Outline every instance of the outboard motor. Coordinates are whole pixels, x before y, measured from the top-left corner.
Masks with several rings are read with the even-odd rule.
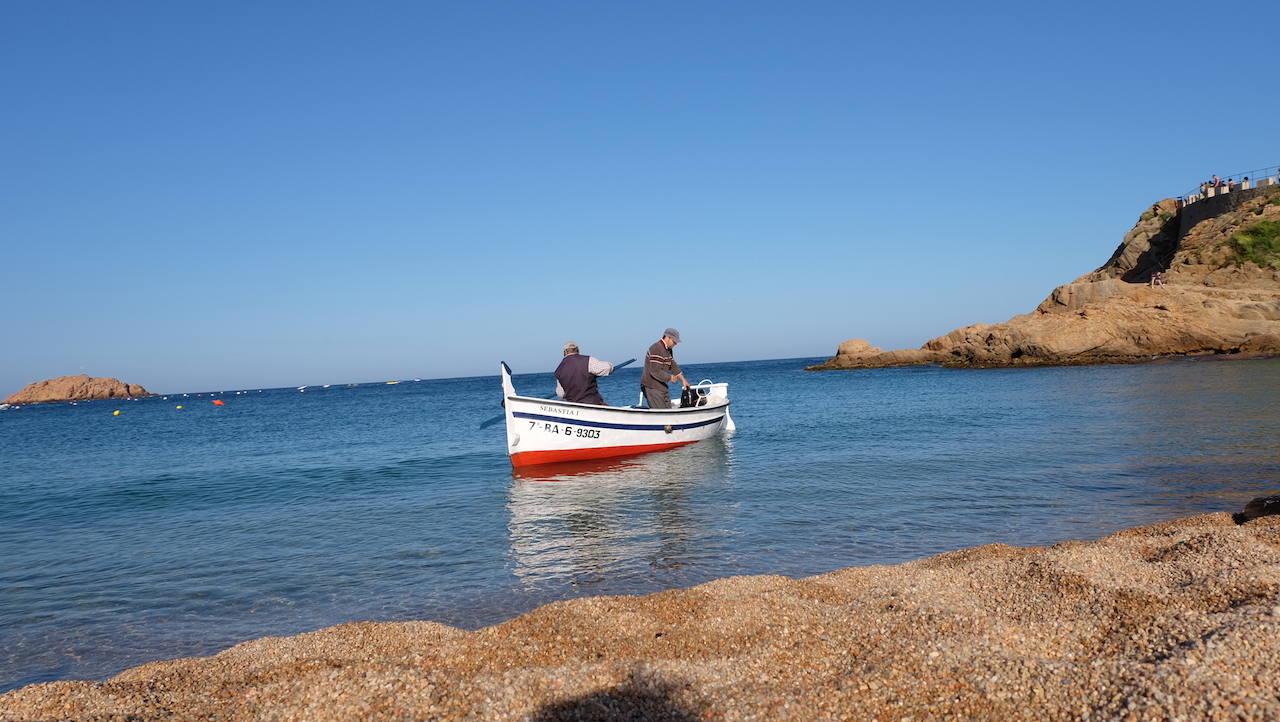
[[[691,387],[682,390],[680,408],[686,408],[706,405],[706,389],[700,389],[695,387]]]

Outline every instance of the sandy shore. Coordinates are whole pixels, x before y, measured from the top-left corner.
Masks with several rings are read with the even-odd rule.
[[[288,638],[266,638],[237,646],[213,657],[151,663],[125,672],[106,683],[66,682],[33,685],[0,696],[0,718],[10,720],[79,719],[474,719],[481,720],[912,719],[1280,719],[1280,516],[1264,517],[1239,525],[1225,512],[1123,531],[1095,541],[1024,549],[993,544],[894,566],[852,568],[799,580],[770,576],[733,578],[643,597],[600,597],[553,604],[499,625],[471,633],[432,623],[349,624]]]

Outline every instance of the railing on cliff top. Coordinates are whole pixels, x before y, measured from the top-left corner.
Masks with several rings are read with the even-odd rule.
[[[1195,189],[1178,197],[1179,206],[1184,206],[1206,198],[1224,194],[1237,190],[1243,190],[1274,185],[1280,185],[1280,166],[1272,166],[1242,173],[1230,175],[1220,181],[1220,185],[1215,186],[1212,180],[1203,183]]]

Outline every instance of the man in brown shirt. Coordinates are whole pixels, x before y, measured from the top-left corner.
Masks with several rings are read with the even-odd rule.
[[[641,378],[641,388],[651,409],[671,409],[670,393],[667,384],[677,380],[681,381],[685,389],[691,387],[673,357],[671,349],[680,342],[679,332],[672,328],[668,328],[661,339],[652,345],[648,350]]]

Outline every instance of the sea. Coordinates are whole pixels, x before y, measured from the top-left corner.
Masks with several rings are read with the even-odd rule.
[[[499,376],[196,392],[140,399],[32,405],[0,412],[0,691],[61,679],[101,680],[148,661],[211,655],[248,639],[302,633],[353,621],[430,620],[469,630],[498,623],[550,602],[593,595],[640,595],[736,575],[811,576],[851,566],[894,564],[982,544],[1039,545],[1094,539],[1125,528],[1211,512],[1238,512],[1251,498],[1280,493],[1280,360],[1173,360],[1123,366],[953,370],[934,366],[806,373],[820,358],[686,365],[689,378],[728,382],[735,433],[674,450],[622,459],[512,469],[505,452],[503,425],[481,426],[502,412]],[[601,381],[602,394],[614,406],[637,402],[639,373],[633,366]],[[521,395],[549,396],[555,379],[547,373],[514,376]]]

